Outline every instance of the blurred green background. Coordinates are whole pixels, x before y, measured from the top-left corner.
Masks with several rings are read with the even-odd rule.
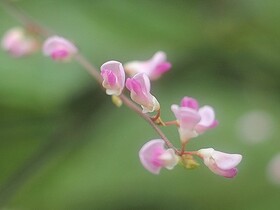
[[[243,154],[243,160],[239,167],[239,175],[233,179],[227,179],[215,175],[203,166],[196,170],[188,170],[178,167],[173,171],[162,170],[160,176],[155,176],[143,169],[138,158],[138,151],[145,142],[158,136],[149,125],[126,107],[116,108],[111,104],[111,100],[100,89],[94,80],[76,63],[55,63],[38,53],[30,57],[14,59],[1,50],[0,55],[0,206],[4,209],[56,209],[188,209],[192,210],[243,209],[249,210],[280,209],[280,185],[273,185],[267,178],[267,166],[272,157],[280,151],[279,133],[280,71],[280,12],[280,1],[276,0],[189,0],[183,1],[155,0],[151,1],[117,0],[22,0],[15,3],[40,22],[76,42],[82,52],[98,67],[106,61],[112,59],[124,62],[149,59],[158,49],[165,51],[173,65],[172,70],[153,84],[152,91],[157,97],[161,104],[164,119],[174,119],[169,105],[179,102],[184,95],[196,97],[202,105],[207,104],[214,106],[220,124],[217,128],[193,140],[188,147],[192,150],[210,146],[221,151]],[[240,120],[244,114],[258,109],[269,116],[269,133],[258,143],[248,143],[245,136],[240,134]],[[0,7],[0,34],[4,34],[7,29],[20,25]],[[171,141],[179,145],[177,130],[173,127],[163,129]],[[245,128],[253,133],[259,131],[252,122]]]

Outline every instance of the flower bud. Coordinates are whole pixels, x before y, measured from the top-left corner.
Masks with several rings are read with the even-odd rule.
[[[50,37],[44,42],[43,47],[43,51],[44,55],[49,56],[54,60],[61,61],[67,61],[71,59],[77,52],[78,51],[75,45],[68,40],[62,37],[55,36],[51,36],[53,37]]]
[[[16,27],[7,31],[3,37],[1,43],[1,47],[11,55],[11,56],[16,57],[20,57],[25,56],[31,54],[37,50],[38,48],[38,43],[36,39],[30,35],[28,35],[26,31],[22,28],[20,27]]]
[[[144,113],[158,111],[160,108],[159,102],[157,100],[150,92],[150,81],[147,75],[143,73],[138,73],[140,74],[136,74],[133,78],[128,78],[126,82],[126,86],[129,91],[130,89],[132,100],[142,106],[143,112]]]
[[[212,148],[208,148],[206,149],[202,149],[198,150],[198,154],[203,158],[204,162],[205,165],[214,173],[218,175],[223,176],[227,178],[232,178],[236,175],[238,170],[237,170],[236,166],[240,163],[242,159],[242,155],[238,154],[229,154],[218,151],[216,151]]]
[[[121,63],[117,61],[108,61],[101,66],[101,75],[103,79],[102,86],[106,89],[106,93],[109,95],[113,95],[118,96],[121,94],[125,84],[125,73],[123,67]]]

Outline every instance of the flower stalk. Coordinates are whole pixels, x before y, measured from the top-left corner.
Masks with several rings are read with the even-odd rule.
[[[189,97],[184,97],[180,105],[172,104],[171,109],[177,119],[164,122],[161,118],[160,104],[155,97],[150,93],[151,85],[151,80],[157,80],[171,68],[171,63],[166,60],[166,54],[159,50],[152,58],[146,61],[134,61],[126,63],[123,68],[122,62],[114,61],[108,61],[101,66],[101,72],[84,56],[72,42],[60,36],[50,36],[53,32],[35,21],[23,11],[7,0],[0,2],[8,13],[25,26],[25,30],[32,32],[32,34],[46,40],[43,45],[43,53],[56,61],[62,61],[64,62],[73,60],[76,62],[93,77],[107,94],[111,96],[114,104],[119,107],[123,104],[149,123],[149,124],[162,139],[154,139],[144,144],[139,153],[140,161],[147,170],[154,174],[158,174],[162,168],[173,169],[175,165],[180,162],[185,168],[190,169],[196,168],[200,165],[194,160],[194,156],[201,158],[206,166],[215,174],[229,178],[233,177],[237,174],[237,170],[236,166],[240,163],[242,156],[238,154],[229,154],[217,151],[212,148],[202,149],[195,151],[186,151],[186,146],[190,140],[217,126],[218,122],[215,117],[214,109],[207,105],[200,108],[196,99]],[[18,31],[15,33],[7,33],[2,45],[7,48],[6,50],[16,57],[30,54],[34,48],[26,49],[27,42],[24,36],[18,38]],[[181,144],[181,149],[175,147],[158,126],[170,126],[175,124],[179,133]],[[130,98],[123,93],[125,86],[130,92]],[[147,114],[157,112],[153,117]],[[132,78],[126,78],[127,73]],[[163,148],[165,144],[169,149]]]

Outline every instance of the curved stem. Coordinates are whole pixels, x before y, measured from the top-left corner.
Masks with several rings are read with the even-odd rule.
[[[36,21],[35,22],[32,18],[19,8],[9,1],[3,0],[4,1],[0,2],[6,11],[18,21],[27,27],[33,29],[32,31],[40,36],[45,38],[49,36],[50,34],[54,34],[51,30],[47,29],[40,24]],[[176,153],[176,154],[180,154],[180,151],[174,146],[173,145],[159,128],[148,115],[147,115],[141,112],[143,111],[127,97],[123,94],[121,94],[120,97],[125,105],[129,108],[135,112],[141,117],[148,122],[151,126],[159,135],[165,142],[167,146],[174,149]],[[102,82],[102,79],[96,67],[90,62],[80,53],[78,53],[74,58],[76,62],[80,64],[86,71],[96,79],[99,84],[103,83]]]
[[[127,107],[134,111],[141,117],[146,120],[159,135],[165,142],[167,146],[174,149],[177,154],[179,154],[180,153],[177,148],[173,146],[173,145],[159,128],[147,114],[142,113],[142,110],[133,102],[126,96],[123,94],[122,93],[119,97]],[[77,54],[75,58],[78,63],[82,66],[83,66],[85,70],[87,70],[89,74],[91,74],[100,84],[102,81],[101,77],[100,75],[96,68],[83,56],[81,54]]]
[[[165,142],[167,146],[174,149],[176,153],[176,154],[180,154],[179,150],[175,147],[173,145],[159,128],[148,115],[144,114],[140,108],[124,95],[122,94],[120,97],[125,105],[134,111],[149,123],[152,127],[159,135]]]
[[[103,83],[102,82],[102,79],[98,70],[80,53],[79,53],[74,57],[76,62],[80,64],[86,71],[96,79],[99,84]]]

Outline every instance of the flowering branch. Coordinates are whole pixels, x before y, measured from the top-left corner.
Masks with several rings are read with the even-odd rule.
[[[10,2],[5,0],[2,4],[2,5],[6,11],[18,21],[29,28],[35,29],[36,27],[36,30],[32,30],[37,34],[43,38],[46,38],[52,34],[49,30],[46,29],[38,23],[36,22],[23,11]],[[163,133],[150,118],[147,114],[142,113],[141,109],[131,102],[132,101],[128,98],[123,94],[122,94],[120,98],[121,98],[125,105],[134,111],[141,117],[146,120],[159,135],[165,142],[168,147],[175,149],[176,152],[177,150],[173,145],[167,138]],[[94,77],[97,82],[101,84],[102,83],[102,79],[98,71],[91,62],[88,61],[82,54],[78,52],[74,57],[75,61],[81,65],[88,73]]]
[[[183,98],[180,106],[173,104],[171,108],[177,120],[164,122],[161,118],[160,104],[154,95],[150,92],[152,80],[157,80],[166,72],[171,68],[171,64],[166,60],[166,53],[159,51],[152,58],[146,61],[134,61],[123,64],[117,61],[109,61],[104,63],[100,68],[101,72],[88,60],[82,55],[74,44],[65,38],[57,36],[51,36],[51,34],[56,34],[35,21],[24,12],[8,1],[2,1],[5,10],[25,26],[25,29],[19,28],[13,28],[6,33],[2,41],[2,48],[15,57],[19,57],[31,54],[37,50],[40,45],[36,37],[40,37],[45,40],[42,48],[44,55],[51,57],[54,61],[67,61],[74,60],[82,66],[98,83],[104,87],[106,94],[111,96],[113,103],[117,106],[125,105],[136,113],[150,124],[153,129],[157,132],[161,139],[154,139],[144,144],[139,153],[140,161],[147,170],[154,174],[158,174],[162,168],[173,169],[179,162],[186,168],[195,168],[200,165],[194,160],[193,156],[197,156],[203,160],[205,165],[212,171],[217,174],[229,178],[234,177],[237,173],[236,167],[243,157],[238,154],[229,154],[217,151],[212,148],[202,149],[195,151],[186,151],[186,146],[191,139],[218,125],[213,108],[209,106],[199,107],[198,103],[194,98],[186,97]],[[160,126],[176,125],[180,136],[181,144],[181,150],[177,149],[168,139],[159,127]],[[130,98],[126,96],[123,91],[126,87],[130,92]],[[147,114],[157,112],[153,117]],[[131,78],[126,78],[127,73]],[[169,149],[164,149],[165,144]]]

